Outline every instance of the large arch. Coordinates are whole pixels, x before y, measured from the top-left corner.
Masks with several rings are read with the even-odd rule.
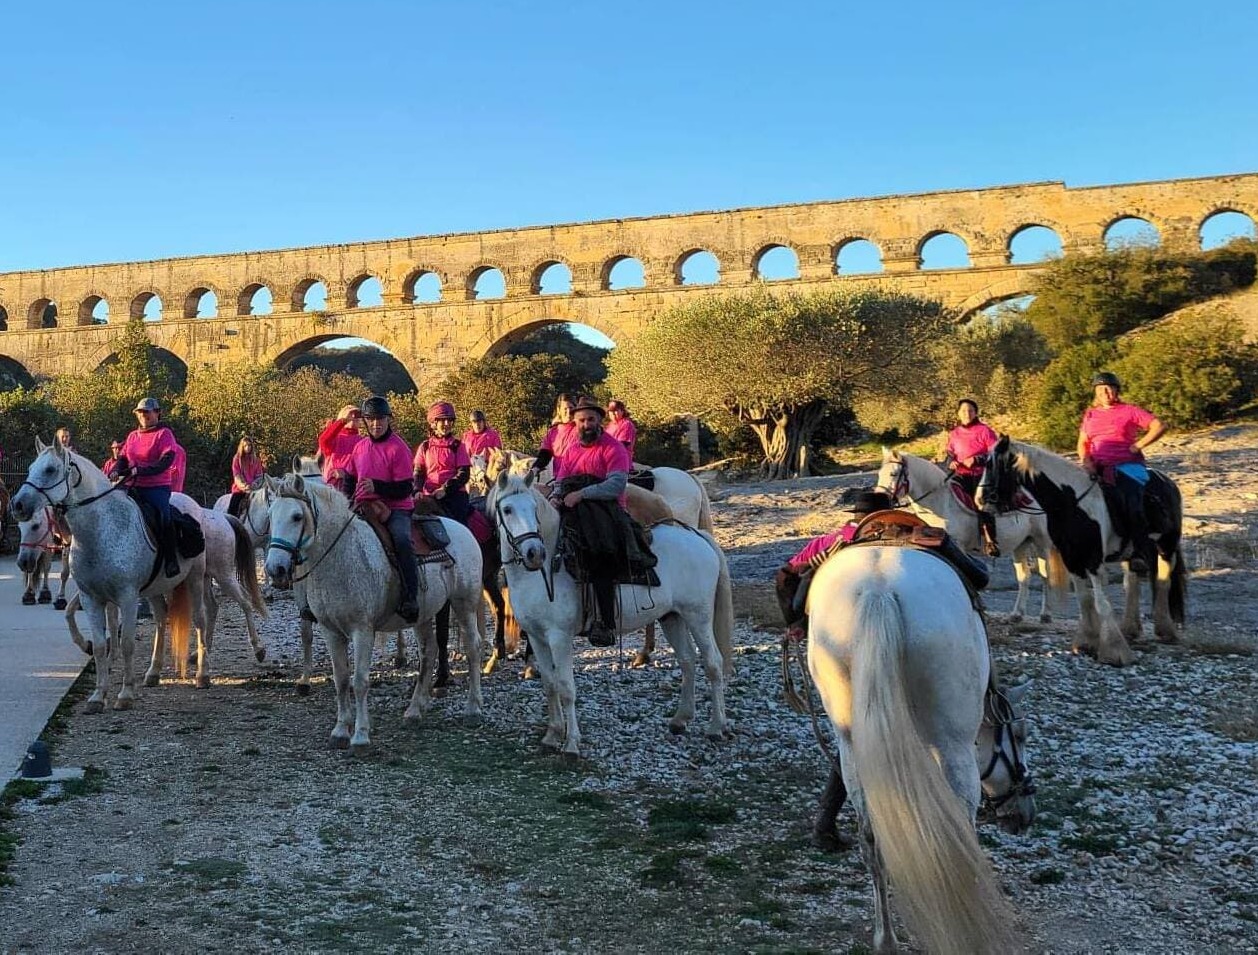
[[[360,274],[350,281],[346,289],[346,308],[375,307],[383,300],[384,283],[380,276],[369,271]]]
[[[426,266],[418,266],[408,273],[401,283],[401,296],[404,304],[429,304],[439,302],[443,299],[442,291],[448,283],[446,274],[436,269]]]
[[[700,247],[694,247],[683,252],[676,258],[673,268],[674,284],[679,286],[702,285],[720,285],[722,264],[718,256],[710,250]]]
[[[1242,210],[1228,206],[1219,206],[1201,218],[1196,231],[1200,247],[1205,250],[1219,247],[1237,239],[1246,239],[1253,240],[1258,237],[1255,217]]]
[[[184,299],[182,318],[186,319],[211,318],[219,317],[222,304],[225,300],[222,294],[216,287],[207,284],[198,286],[187,293]],[[211,311],[209,295],[213,297],[213,307]],[[207,312],[203,316],[202,311]]]
[[[551,256],[535,264],[530,271],[530,293],[536,295],[570,294],[572,290],[573,269],[567,261]]]
[[[753,277],[763,281],[780,281],[800,278],[798,253],[786,240],[773,240],[762,246],[754,253],[751,260]]]
[[[30,305],[27,312],[27,329],[46,329],[58,327],[58,308],[56,303],[48,298],[40,298]]]
[[[109,302],[103,295],[96,293],[91,293],[80,302],[77,315],[77,325],[82,326],[88,326],[100,324],[108,324],[110,309]]]
[[[274,293],[266,282],[256,280],[247,284],[242,288],[237,297],[237,315],[244,316],[270,314],[273,309],[274,301]],[[220,310],[223,303],[220,299]]]
[[[148,353],[150,370],[156,365],[168,373],[172,387],[176,391],[182,392],[186,388],[188,377],[188,365],[182,357],[163,347],[150,344]],[[118,356],[111,344],[100,350],[95,361],[89,366],[91,371],[98,371],[118,362]]]
[[[972,266],[971,250],[973,240],[954,230],[932,230],[924,235],[918,244],[916,254],[920,269],[926,271],[968,268]]]
[[[959,322],[967,322],[978,312],[997,304],[1027,296],[1032,294],[1033,278],[1025,274],[1020,274],[999,281],[967,297],[955,308]]]
[[[323,276],[312,273],[306,275],[293,286],[290,303],[291,311],[298,312],[317,310],[323,310],[327,308],[328,283]],[[319,291],[316,286],[322,286],[322,305],[319,301]]]
[[[1151,215],[1133,211],[1112,217],[1102,230],[1102,243],[1109,250],[1135,247],[1140,248],[1156,248],[1162,246],[1164,231]]]
[[[1010,235],[1007,244],[1008,260],[1011,265],[1033,264],[1061,257],[1064,253],[1064,243],[1059,230],[1042,222],[1028,222],[1015,229]]]
[[[883,251],[879,243],[865,236],[854,235],[846,237],[835,244],[833,248],[834,273],[841,276],[879,273],[884,272]]]
[[[34,376],[21,362],[6,355],[0,354],[0,390],[11,390],[18,387],[29,389],[34,387],[36,380]]]
[[[628,289],[646,287],[646,272],[642,257],[627,253],[619,253],[607,259],[600,270],[600,289],[607,291],[618,291]]]
[[[524,341],[541,329],[558,325],[569,326],[581,326],[594,331],[611,341],[614,348],[616,339],[601,328],[580,318],[548,316],[529,320],[521,323],[501,334],[489,344],[478,357],[499,357],[506,354],[516,345]]]
[[[502,268],[496,265],[486,263],[476,267],[468,273],[465,284],[465,297],[469,300],[495,300],[506,297],[506,278]],[[482,281],[486,282],[488,287],[481,288]],[[501,293],[498,289],[498,283],[501,283]]]
[[[129,309],[129,318],[134,319],[140,319],[150,322],[160,321],[163,317],[164,311],[164,303],[158,291],[154,289],[146,289],[133,297]]]
[[[344,342],[352,346],[362,344],[378,350],[388,356],[387,364],[392,375],[404,374],[410,391],[416,392],[418,383],[413,373],[392,350],[373,340],[346,333],[333,333],[308,336],[277,350],[266,359],[281,371],[295,370],[294,363],[299,367],[306,364],[321,365],[319,361],[301,361],[312,352],[333,343]],[[351,367],[335,369],[362,377],[362,372]],[[382,387],[381,391],[399,390],[392,387]]]

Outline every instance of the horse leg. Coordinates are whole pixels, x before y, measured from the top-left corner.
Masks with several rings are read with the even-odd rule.
[[[564,717],[566,729],[562,755],[571,758],[579,757],[580,733],[577,719],[573,645],[570,637],[556,641],[549,634],[545,642],[549,644],[554,660],[554,678],[557,691],[560,710]]]
[[[645,629],[644,642],[643,647],[634,654],[629,664],[630,668],[640,668],[649,664],[651,656],[655,649],[655,624],[650,622]]]
[[[302,671],[296,683],[296,690],[299,696],[308,696],[311,689],[310,683],[313,664],[313,623],[301,616],[299,624],[302,653]]]
[[[1080,614],[1072,649],[1076,653],[1095,655],[1101,627],[1101,622],[1099,618],[1091,578],[1087,577],[1075,577],[1074,582],[1079,605]]]
[[[719,739],[733,732],[725,708],[725,688],[724,661],[713,631],[712,614],[705,609],[705,614],[698,626],[687,625],[693,635],[708,683],[711,710],[710,721],[704,733],[710,738]]]
[[[23,574],[25,587],[21,603],[28,606],[35,605],[36,601],[35,591],[36,581],[36,576],[35,572]]]
[[[110,644],[106,636],[106,612],[104,603],[94,600],[80,602],[86,613],[91,640],[89,644],[95,665],[96,677],[96,688],[87,701],[84,708],[84,713],[93,714],[103,712],[109,691]]]
[[[144,677],[144,685],[148,687],[159,686],[161,678],[161,672],[164,665],[167,618],[165,597],[148,598],[153,617],[155,630],[152,653],[150,665]]]
[[[396,632],[396,648],[394,658],[394,664],[396,668],[401,669],[406,667],[408,662],[405,638],[405,630],[401,629]]]
[[[435,633],[431,620],[425,620],[415,627],[415,632],[420,651],[420,664],[411,700],[403,715],[404,722],[416,722],[431,708],[432,702],[431,685],[437,653]]]
[[[133,659],[135,648],[137,601],[126,600],[121,612],[119,641],[122,652],[122,685],[115,703],[115,709],[129,709],[133,704],[136,696],[135,677],[133,666]]]
[[[447,601],[436,616],[436,638],[438,650],[437,666],[434,687],[441,688],[448,686],[450,678],[449,663],[449,644],[450,610],[449,602]]]
[[[1180,556],[1178,552],[1173,552],[1168,559],[1159,552],[1157,562],[1157,571],[1154,587],[1154,632],[1159,641],[1165,643],[1175,643],[1179,641],[1179,633],[1170,612],[1169,597],[1173,574]]]
[[[205,689],[211,687],[210,658],[213,635],[213,622],[217,616],[217,600],[214,596],[207,577],[194,571],[186,577],[187,597],[190,603],[190,625],[197,629],[197,660],[196,687]],[[213,602],[214,613],[212,618],[206,609],[209,602]]]
[[[1126,666],[1134,661],[1135,656],[1116,623],[1113,608],[1104,590],[1104,575],[1105,569],[1102,565],[1098,573],[1092,575],[1092,591],[1100,624],[1099,646],[1097,652],[1097,658],[1100,662],[1117,666]]]
[[[874,889],[874,910],[873,951],[879,955],[889,955],[898,951],[898,943],[892,923],[888,889],[888,880],[883,866],[883,862],[875,842],[872,826],[869,820],[862,815],[859,832],[862,855],[870,873]]]
[[[60,582],[58,595],[54,602],[54,609],[63,610],[67,608],[67,600],[65,595],[69,574],[69,560],[67,551],[63,549],[61,556]]]
[[[374,632],[370,629],[358,629],[353,633],[354,668],[352,677],[355,709],[355,720],[354,731],[350,741],[351,752],[365,752],[370,745],[370,719],[368,705],[368,700],[370,669],[374,644]]]
[[[40,605],[51,603],[52,597],[48,582],[51,571],[51,557],[45,553],[41,561],[40,569],[42,577],[42,584],[38,596],[37,601]]]
[[[847,791],[840,772],[832,766],[827,783],[819,802],[812,829],[811,841],[816,848],[829,852],[834,852],[853,847],[856,841],[850,836],[837,830],[837,817],[846,800]]]
[[[1041,579],[1042,601],[1039,618],[1041,623],[1051,623],[1053,618],[1053,598],[1049,575],[1050,573],[1048,561],[1039,557],[1032,557],[1036,564],[1037,571]]]
[[[555,663],[550,644],[546,639],[539,639],[534,657],[541,680],[547,707],[547,728],[541,742],[542,747],[558,751],[563,743],[565,715],[561,704],[555,668]]]
[[[342,749],[348,748],[350,741],[349,724],[353,717],[353,711],[350,701],[350,675],[347,640],[344,635],[333,631],[325,625],[322,630],[329,652],[337,701],[337,720],[330,737],[330,745],[335,748]]]
[[[1018,588],[1015,603],[1007,619],[1012,623],[1020,622],[1024,617],[1029,599],[1029,580],[1030,572],[1026,563],[1026,543],[1016,548],[1013,554],[1013,566]]]
[[[1123,568],[1124,610],[1120,631],[1125,638],[1132,641],[1139,640],[1142,634],[1142,629],[1140,613],[1140,576],[1131,569],[1130,561],[1121,563]]]
[[[482,593],[476,613],[477,631],[483,648],[488,645],[491,649],[482,666],[482,675],[487,676],[492,674],[506,654],[500,652],[499,641],[496,630],[494,640],[490,642],[486,617],[491,612],[489,592],[485,589]]]
[[[669,643],[672,647],[682,676],[679,702],[677,710],[669,722],[669,730],[675,734],[685,733],[689,723],[693,719],[695,711],[695,648],[685,625],[678,614],[674,612],[661,617],[659,622]]]
[[[481,643],[477,625],[482,620],[481,609],[481,597],[479,587],[474,593],[461,598],[454,598],[453,609],[458,620],[463,639],[463,650],[468,662],[468,691],[465,712],[465,718],[470,721],[479,721],[482,715],[483,703],[481,688]]]

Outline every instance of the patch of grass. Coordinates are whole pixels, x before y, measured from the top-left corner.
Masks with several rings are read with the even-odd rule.
[[[685,883],[686,877],[683,865],[685,861],[697,858],[701,854],[693,850],[675,849],[667,849],[653,855],[647,866],[641,871],[640,876],[644,885],[655,888],[662,888],[672,885],[681,885]]]
[[[1036,871],[1030,875],[1029,880],[1032,884],[1039,885],[1055,885],[1063,883],[1066,879],[1066,875],[1062,870],[1054,868],[1046,868]]]
[[[1119,840],[1117,834],[1101,832],[1080,832],[1061,837],[1060,847],[1087,852],[1095,856],[1104,856],[1113,855],[1119,847]]]
[[[248,866],[244,863],[234,860],[217,857],[205,857],[205,858],[174,864],[174,871],[189,875],[204,883],[213,883],[226,882],[234,885],[248,870]]]
[[[94,668],[89,666],[84,669],[57,706],[39,737],[48,747],[51,753],[56,756],[58,744],[69,724],[77,704],[88,698],[95,689],[95,679]]]
[[[735,859],[726,855],[716,854],[704,858],[703,865],[707,870],[715,875],[736,874],[744,872],[743,865]]]
[[[559,795],[555,801],[561,805],[591,809],[601,811],[606,811],[612,809],[612,803],[604,794],[580,790],[576,790]]]
[[[706,840],[709,836],[708,826],[732,822],[736,817],[736,811],[732,806],[699,800],[666,800],[652,805],[648,815],[648,826],[653,839],[662,844]]]

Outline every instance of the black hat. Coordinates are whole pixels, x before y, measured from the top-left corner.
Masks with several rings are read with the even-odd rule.
[[[1104,385],[1109,386],[1117,390],[1121,390],[1121,383],[1117,375],[1108,371],[1103,371],[1096,374],[1092,380],[1092,387]]]
[[[364,401],[361,407],[361,413],[364,418],[381,418],[392,415],[391,409],[387,400],[383,397],[377,395],[373,395]]]
[[[470,415],[470,420],[477,421],[483,421],[487,419],[484,411],[478,409],[472,411]]]
[[[605,409],[592,398],[588,396],[582,396],[572,408],[573,415],[581,411],[593,411],[598,413],[600,419],[604,418],[606,414]]]
[[[892,509],[895,505],[888,493],[880,491],[862,491],[856,494],[851,510],[858,515],[866,515],[880,511]]]

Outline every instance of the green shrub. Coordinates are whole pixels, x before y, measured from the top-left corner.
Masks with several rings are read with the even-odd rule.
[[[1081,344],[1063,351],[1047,366],[1037,380],[1034,401],[1038,438],[1050,447],[1064,450],[1074,448],[1077,442],[1079,424],[1083,411],[1090,405],[1093,395],[1091,380],[1097,371],[1110,367],[1117,356],[1117,347],[1110,341],[1086,341]]]

